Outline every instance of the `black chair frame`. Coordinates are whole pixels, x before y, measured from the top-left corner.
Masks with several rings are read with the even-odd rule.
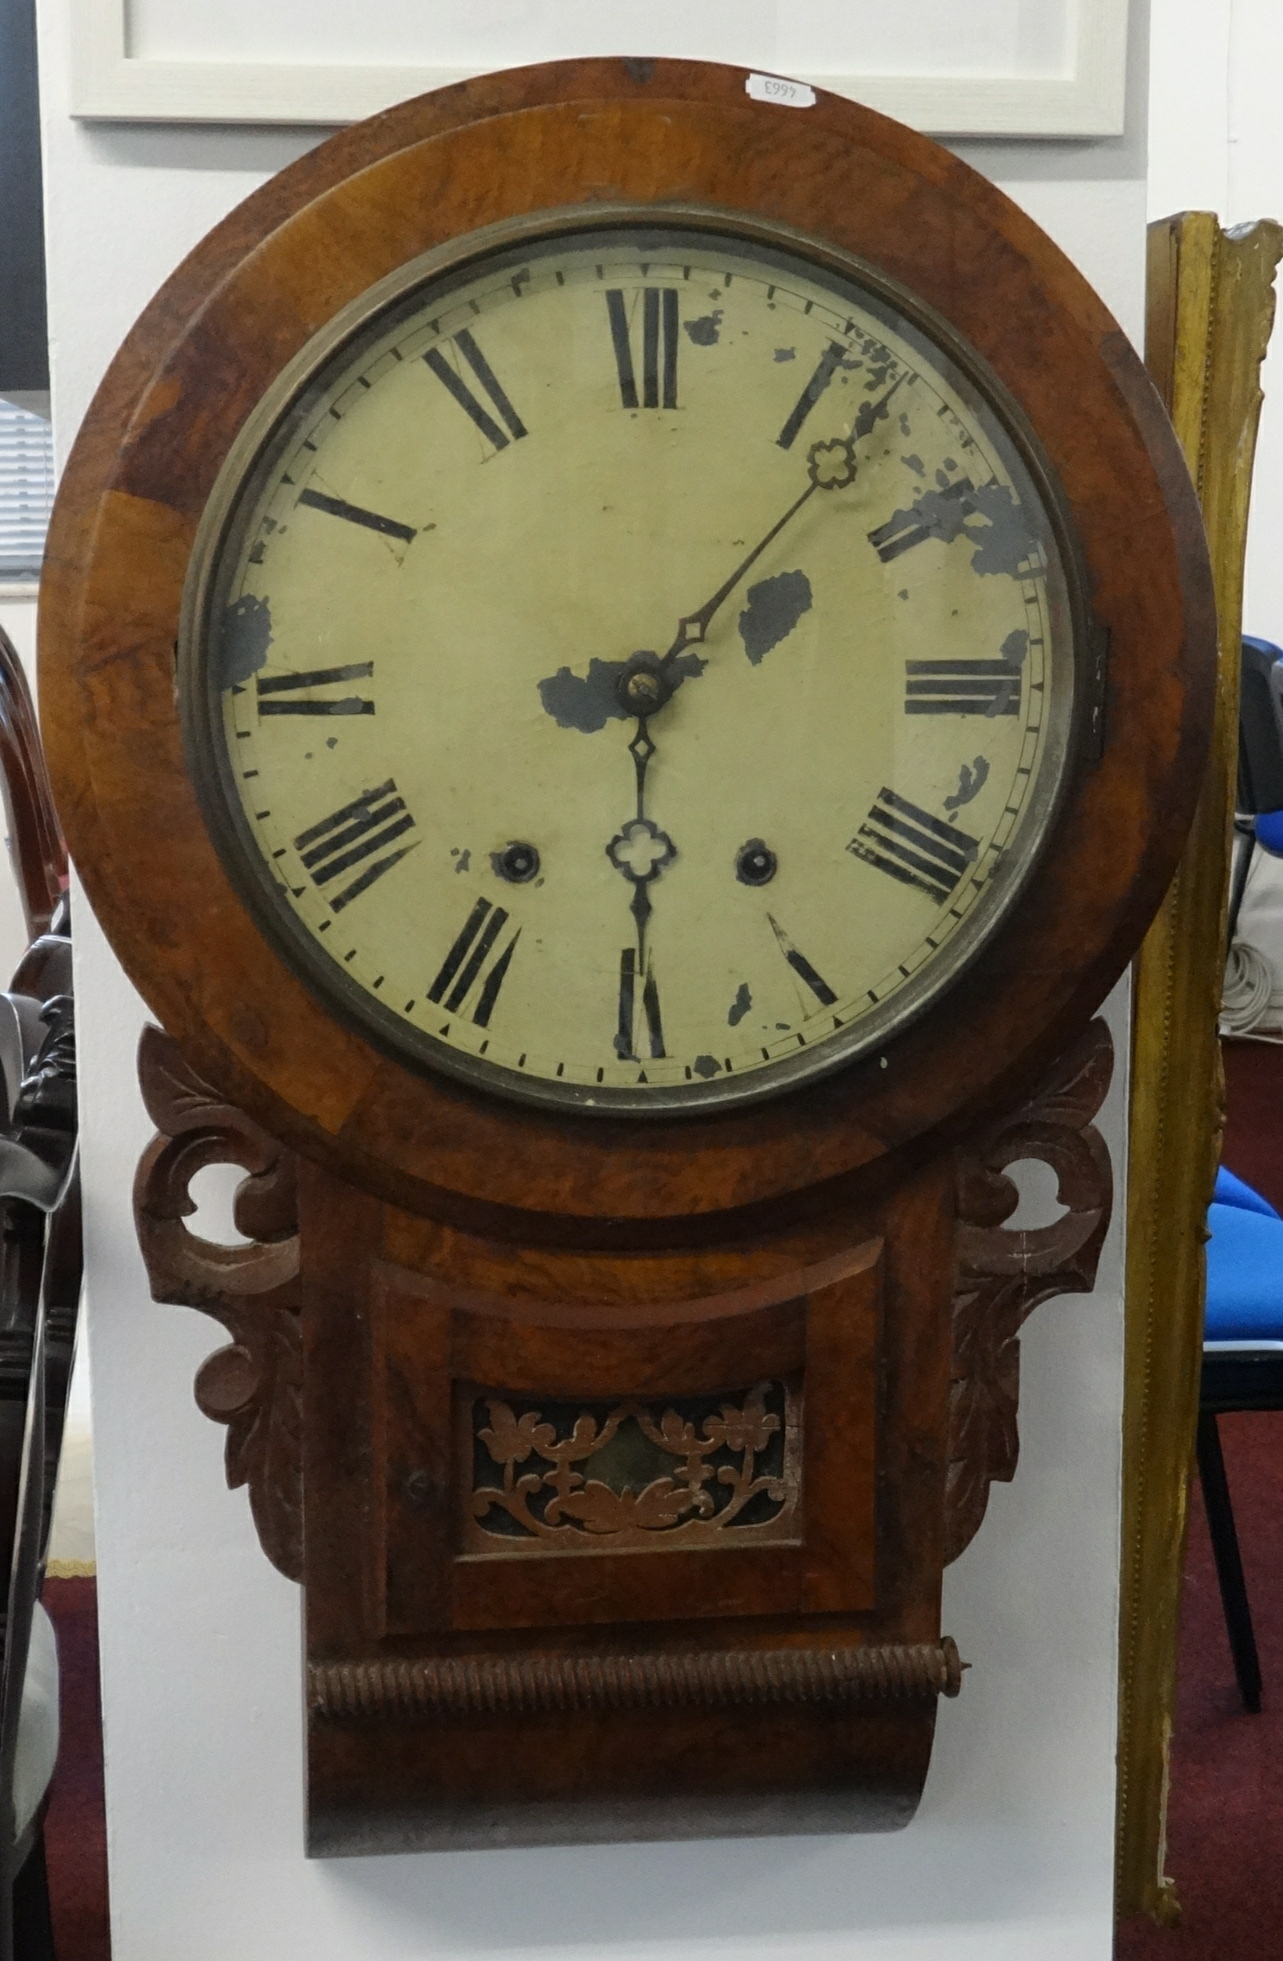
[[[1262,1676],[1218,1426],[1218,1416],[1232,1412],[1283,1409],[1283,1352],[1268,1350],[1204,1352],[1197,1437],[1197,1462],[1235,1674],[1242,1702],[1249,1712],[1260,1713],[1262,1694]]]

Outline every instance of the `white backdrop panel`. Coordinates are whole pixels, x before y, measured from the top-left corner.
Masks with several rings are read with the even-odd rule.
[[[724,10],[674,0],[497,0],[387,0],[363,11],[359,36],[354,37],[350,0],[312,0],[304,45],[290,0],[128,0],[128,45],[131,56],[170,61],[346,62],[481,67],[587,54],[644,54],[726,60],[728,39]],[[915,0],[912,34],[906,35],[904,13],[880,0],[740,0],[734,11],[736,59],[789,72],[1056,77],[1066,74],[1074,47],[1076,0],[973,0],[961,9],[955,0]]]

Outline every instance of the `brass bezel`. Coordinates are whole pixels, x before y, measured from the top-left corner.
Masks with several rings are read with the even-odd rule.
[[[604,204],[568,206],[493,224],[417,256],[342,308],[286,365],[246,419],[225,458],[200,520],[184,589],[177,654],[178,700],[188,767],[207,830],[228,876],[265,940],[329,1010],[390,1058],[425,1074],[440,1073],[502,1100],[561,1113],[656,1119],[706,1115],[776,1099],[881,1053],[940,1002],[1006,924],[1046,851],[1070,787],[1092,757],[1104,676],[1093,654],[1093,626],[1081,553],[1069,505],[1033,428],[1006,386],[948,320],[868,262],[795,228],[717,206]],[[335,963],[280,900],[235,791],[221,729],[218,694],[202,658],[208,617],[217,601],[221,571],[234,556],[238,518],[287,437],[285,427],[343,352],[435,281],[462,280],[482,263],[518,257],[530,244],[597,233],[674,231],[728,236],[807,261],[808,268],[849,282],[900,315],[979,396],[1014,450],[1045,510],[1059,555],[1069,624],[1070,700],[1047,735],[1049,754],[1032,793],[1034,805],[1021,827],[1019,861],[994,873],[995,900],[983,900],[924,972],[924,985],[902,989],[838,1036],[742,1075],[643,1090],[536,1079],[457,1051],[384,1007]]]

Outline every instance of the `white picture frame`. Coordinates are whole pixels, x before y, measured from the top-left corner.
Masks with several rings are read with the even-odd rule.
[[[353,122],[415,95],[465,78],[475,70],[419,65],[389,66],[308,62],[280,64],[139,58],[130,52],[126,0],[71,0],[72,115],[83,120],[335,126]],[[798,79],[852,98],[927,133],[939,136],[1085,138],[1121,135],[1124,125],[1128,0],[1065,0],[1075,55],[1069,74],[1060,77],[809,74]]]

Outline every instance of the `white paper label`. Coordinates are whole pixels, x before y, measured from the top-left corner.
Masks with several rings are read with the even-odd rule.
[[[804,108],[814,106],[816,99],[815,89],[804,83],[752,72],[747,78],[745,86],[747,94],[756,101],[772,103],[793,107]]]

